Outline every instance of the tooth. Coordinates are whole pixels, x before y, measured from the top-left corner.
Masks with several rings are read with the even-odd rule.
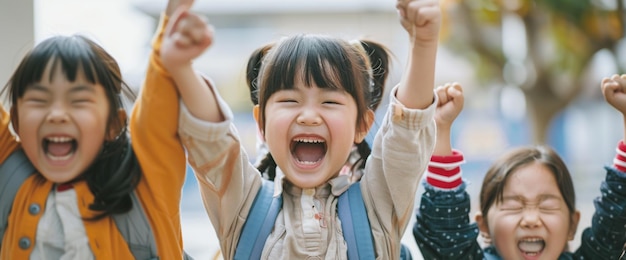
[[[70,154],[63,156],[56,156],[49,154],[48,155],[53,161],[57,161],[66,160],[70,158],[73,154],[73,152],[70,153]]]

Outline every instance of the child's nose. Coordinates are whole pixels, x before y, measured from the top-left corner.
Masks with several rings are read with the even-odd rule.
[[[297,119],[297,123],[303,125],[310,125],[314,126],[319,125],[323,122],[319,114],[315,109],[309,108],[304,108],[298,116]]]
[[[521,223],[520,223],[522,227],[533,228],[538,227],[542,225],[541,220],[538,209],[536,208],[530,207],[532,208],[526,208],[522,217]]]
[[[47,118],[46,118],[48,122],[55,123],[64,123],[68,121],[69,117],[67,113],[66,108],[62,105],[55,104],[50,107],[50,111],[48,114]]]

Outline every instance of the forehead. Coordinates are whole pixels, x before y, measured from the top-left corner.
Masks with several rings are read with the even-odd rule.
[[[533,162],[529,164],[521,166],[511,173],[507,179],[503,188],[503,195],[506,196],[511,195],[529,198],[533,198],[538,196],[549,195],[561,197],[559,186],[554,175],[547,166],[538,162]]]

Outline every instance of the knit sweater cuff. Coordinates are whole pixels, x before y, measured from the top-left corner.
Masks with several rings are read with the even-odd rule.
[[[626,173],[626,145],[623,140],[618,143],[618,146],[616,150],[616,155],[613,162],[615,168],[620,171]]]
[[[432,156],[428,166],[427,178],[427,182],[434,187],[441,189],[448,190],[458,188],[462,183],[462,174],[460,166],[465,163],[463,155],[460,151],[453,149],[451,156],[438,156],[434,155]]]

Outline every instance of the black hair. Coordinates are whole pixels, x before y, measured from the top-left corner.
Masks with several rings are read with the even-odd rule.
[[[94,196],[94,201],[89,205],[89,209],[100,212],[89,220],[97,220],[113,214],[124,213],[132,208],[130,193],[134,191],[141,177],[141,171],[136,157],[130,145],[130,140],[127,130],[127,122],[126,117],[120,115],[119,111],[123,109],[122,100],[123,94],[133,100],[137,97],[130,88],[123,82],[120,69],[116,61],[103,48],[93,41],[83,36],[75,35],[71,36],[54,36],[38,44],[24,57],[2,92],[8,89],[11,106],[12,123],[15,129],[20,127],[17,118],[17,101],[24,96],[27,89],[34,84],[41,81],[47,66],[51,64],[51,72],[59,68],[69,81],[75,81],[81,72],[89,83],[101,85],[105,91],[109,105],[106,133],[116,135],[104,140],[99,154],[89,167],[76,178],[86,180],[90,190]]]
[[[262,127],[264,128],[265,112],[265,102],[276,91],[293,88],[296,77],[300,77],[305,85],[309,86],[315,83],[319,88],[343,89],[353,97],[357,105],[357,126],[361,126],[367,109],[376,110],[381,102],[388,73],[390,52],[382,45],[372,41],[362,40],[352,44],[346,41],[325,36],[301,34],[286,38],[278,43],[272,43],[261,47],[254,51],[248,61],[246,76],[252,103],[260,106],[259,115]],[[257,168],[261,173],[266,172],[270,180],[274,180],[276,164],[269,151],[265,158],[258,164]],[[364,140],[356,146],[360,157],[353,166],[359,169],[363,169],[367,158],[371,152],[370,146]]]
[[[484,177],[480,193],[480,209],[487,222],[488,210],[495,204],[502,202],[503,198],[504,188],[509,177],[520,168],[533,163],[539,163],[546,167],[554,177],[558,186],[560,192],[568,208],[570,215],[573,215],[576,211],[575,203],[576,199],[572,177],[565,163],[555,150],[548,146],[543,145],[527,146],[516,148],[504,154],[491,165]]]

